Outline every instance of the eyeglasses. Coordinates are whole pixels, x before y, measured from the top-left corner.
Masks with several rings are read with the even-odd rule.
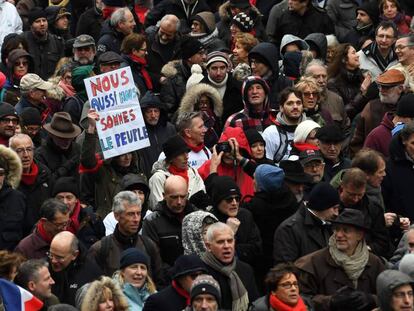
[[[22,61],[18,62],[15,62],[15,66],[22,66],[20,65],[27,66],[28,65],[28,61]]]
[[[239,203],[241,198],[239,197],[241,196],[232,196],[230,197],[229,197],[223,200],[227,201],[225,202],[229,204],[233,202],[234,199],[237,203]]]
[[[4,176],[6,172],[4,168],[0,168],[0,176]]]
[[[319,95],[319,93],[317,92],[303,92],[303,95],[306,97],[311,97],[309,96],[315,97]]]
[[[39,126],[22,126],[24,127],[22,128],[28,132],[32,133],[36,133],[42,128]]]
[[[60,262],[64,262],[66,257],[65,255],[64,257],[55,255],[50,252],[46,252],[46,256],[50,259],[52,260],[53,258],[57,261]]]
[[[393,293],[393,296],[396,298],[402,299],[406,297],[406,296],[411,297],[413,297],[413,291],[404,292],[400,291],[398,292]]]
[[[29,147],[25,148],[19,148],[15,149],[15,152],[19,154],[30,153],[31,153],[35,150],[34,149],[33,147]]]
[[[324,163],[324,162],[318,161],[312,161],[303,165],[307,168],[313,168],[311,169],[320,168]]]
[[[402,50],[408,47],[412,47],[414,45],[412,44],[408,44],[406,45],[401,45],[395,46],[394,50],[396,51],[398,50]]]
[[[12,123],[13,125],[17,125],[19,123],[19,119],[17,118],[4,118],[0,120],[1,123],[6,124]]]
[[[299,287],[298,282],[288,282],[284,283],[277,285],[281,287],[284,289],[289,289],[293,287],[291,286],[295,286],[297,288]]]
[[[53,225],[58,229],[64,229],[69,225],[70,221],[69,221],[62,223],[55,223],[51,221],[47,220],[47,221]]]

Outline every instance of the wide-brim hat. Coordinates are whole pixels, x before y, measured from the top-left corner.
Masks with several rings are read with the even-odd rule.
[[[313,180],[311,176],[305,173],[302,165],[300,161],[298,160],[292,161],[294,160],[284,160],[279,163],[279,167],[283,169],[285,176],[284,180],[295,184],[307,184],[312,183]]]
[[[72,123],[71,115],[66,112],[56,112],[53,116],[51,122],[44,125],[43,128],[51,134],[60,138],[74,138],[78,136],[81,132],[80,127]]]
[[[366,231],[370,230],[370,228],[367,223],[365,219],[364,215],[360,210],[352,208],[345,208],[335,220],[331,220],[332,225],[338,224],[347,225],[355,227],[363,230]]]

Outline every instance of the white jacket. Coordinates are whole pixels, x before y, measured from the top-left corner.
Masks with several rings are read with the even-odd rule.
[[[21,19],[14,5],[4,0],[0,0],[0,50],[1,52],[1,47],[5,36],[11,33],[15,33],[20,34],[23,30],[23,24]],[[1,58],[1,53],[0,56]]]

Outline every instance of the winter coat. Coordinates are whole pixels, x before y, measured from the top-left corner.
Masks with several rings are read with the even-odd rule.
[[[64,100],[63,107],[62,111],[69,113],[74,124],[79,125],[82,111],[84,104],[84,102],[78,95],[74,94],[76,95],[69,97]]]
[[[143,65],[133,60],[129,55],[123,54],[121,55],[124,61],[121,65],[121,67],[125,67],[130,66],[134,82],[138,89],[140,99],[145,95],[147,91],[149,91],[142,74],[141,71],[143,69]],[[145,66],[145,70],[146,68],[148,66]]]
[[[400,132],[392,138],[389,150],[391,154],[386,166],[386,175],[383,180],[382,185],[382,192],[385,205],[390,212],[393,212],[406,217],[409,217],[411,221],[414,221],[414,211],[412,207],[412,203],[414,199],[414,193],[412,189],[412,185],[414,181],[414,162],[411,158],[407,156],[404,145],[402,143]]]
[[[100,54],[110,51],[112,51],[118,54],[122,54],[120,50],[122,41],[124,39],[125,35],[114,28],[110,23],[110,19],[107,19],[102,25],[100,37],[97,43],[97,53]]]
[[[340,42],[345,42],[344,40],[347,35],[356,24],[356,19],[355,21],[356,14],[355,12],[359,5],[357,1],[353,0],[329,0],[326,7],[327,13],[330,18],[335,26],[335,34],[339,41]]]
[[[172,267],[177,258],[184,253],[182,242],[182,220],[168,208],[165,201],[159,202],[154,211],[144,219],[142,231],[143,235],[152,239],[159,248],[162,261]],[[196,211],[196,207],[187,201],[183,214],[187,215],[192,212]]]
[[[43,103],[43,104],[36,106],[34,105],[30,102],[29,101],[26,96],[21,96],[19,101],[16,105],[15,108],[16,112],[20,115],[22,113],[23,109],[29,107],[34,108],[38,110],[41,116],[42,124],[48,123],[51,122],[51,115],[47,105]],[[41,130],[40,132],[41,134],[45,134],[46,130]]]
[[[327,247],[302,257],[295,262],[301,273],[299,279],[301,294],[311,296],[316,310],[325,311],[331,310],[329,306],[331,297],[341,288],[344,286],[354,287],[352,282],[345,273],[342,267],[337,265],[332,258]],[[356,289],[364,292],[367,294],[376,294],[376,277],[384,270],[384,266],[382,262],[376,255],[369,253],[368,261],[362,273],[358,279]]]
[[[44,80],[46,80],[53,75],[57,64],[60,58],[64,56],[64,40],[61,38],[48,32],[46,40],[41,40],[34,36],[31,31],[25,31],[22,35],[28,43],[29,51],[34,60],[34,72],[40,76]]]
[[[372,79],[375,80],[379,75],[383,73],[383,70],[379,66],[373,56],[375,52],[379,54],[378,49],[375,44],[371,43],[371,44],[357,52],[359,59],[360,65],[360,69],[364,71],[368,71],[371,75]],[[390,57],[391,61],[388,63],[387,67],[391,67],[399,63],[395,53],[391,48],[390,53],[391,53]]]
[[[323,224],[321,220],[312,214],[305,205],[302,204],[295,214],[286,219],[277,229],[274,234],[273,256],[274,264],[286,262],[294,262],[299,258],[321,249],[327,246],[329,238],[332,233],[331,226],[327,223]]]
[[[274,250],[273,241],[273,237],[276,230],[283,221],[295,213],[298,207],[298,204],[295,197],[285,184],[281,188],[273,192],[263,192],[265,191],[256,192],[250,201],[243,206],[246,208],[252,213],[255,224],[256,223],[260,233],[263,244],[263,257],[257,262],[261,262],[262,269],[262,277],[273,265],[272,257]]]
[[[403,12],[397,12],[397,14],[393,19],[389,19],[384,16],[385,15],[380,15],[380,20],[383,21],[390,21],[394,23],[397,27],[398,31],[398,34],[401,35],[409,34],[411,31],[410,27],[412,19],[412,16],[404,14]]]
[[[148,298],[144,305],[143,311],[180,311],[184,310],[187,305],[186,298],[178,294],[178,293],[170,284],[169,286],[154,294],[148,297]]]
[[[372,149],[377,151],[383,154],[387,159],[389,156],[389,149],[392,138],[392,131],[394,127],[394,123],[392,121],[395,113],[390,112],[386,112],[383,117],[381,123],[368,134],[364,142],[364,147]]]
[[[23,25],[22,20],[19,13],[16,9],[15,5],[7,1],[3,1],[0,5],[0,42],[1,42],[0,47],[1,48],[5,36],[9,34],[14,33],[20,34],[23,29]]]
[[[323,61],[327,60],[326,59],[327,49],[327,43],[326,36],[322,33],[312,33],[308,35],[307,35],[304,40],[310,45],[311,49],[316,47],[317,51],[317,58],[322,60]]]
[[[84,207],[82,205],[79,215],[78,220],[80,225],[78,230],[76,234],[77,238],[82,242],[86,249],[88,249],[95,243],[105,236],[105,227],[101,218],[94,213],[92,206],[88,206]]]
[[[336,93],[326,89],[322,94],[320,99],[320,103],[321,109],[325,109],[329,112],[332,117],[333,121],[340,127],[347,137],[349,135],[350,129],[351,123],[350,125],[350,120],[347,115],[345,110],[343,101],[341,97]]]
[[[341,153],[339,156],[339,160],[337,163],[333,163],[331,160],[324,157],[325,166],[323,179],[328,182],[330,182],[339,172],[343,170],[351,167],[351,161],[350,159],[346,157]]]
[[[164,184],[166,179],[173,174],[168,171],[168,166],[164,159],[154,163],[153,170],[153,174],[149,180],[149,186],[151,191],[149,199],[149,206],[152,211],[155,208],[159,202],[163,200]],[[199,192],[205,192],[205,188],[202,177],[200,175],[197,170],[189,166],[187,171],[189,179],[188,188],[188,198]]]
[[[83,34],[88,34],[94,38],[95,42],[99,41],[102,29],[102,25],[104,21],[102,17],[102,12],[95,7],[90,8],[80,15],[77,25],[76,30],[76,36]]]
[[[14,251],[23,254],[26,258],[35,259],[42,259],[46,258],[46,254],[50,248],[50,244],[41,237],[36,228],[35,228],[32,233],[21,240],[18,244]]]
[[[288,1],[286,0],[282,0],[282,1],[273,6],[270,11],[268,21],[266,27],[266,33],[268,37],[268,41],[274,44],[276,43],[276,30],[277,32],[276,24],[276,20],[278,20],[282,14],[288,10]]]

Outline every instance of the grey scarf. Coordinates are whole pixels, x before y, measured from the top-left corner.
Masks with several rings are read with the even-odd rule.
[[[228,265],[224,265],[218,260],[209,252],[205,252],[202,256],[202,260],[208,265],[230,279],[230,287],[232,295],[232,311],[247,311],[249,303],[248,295],[247,291],[235,270],[236,266],[236,260],[233,260],[232,264]]]

